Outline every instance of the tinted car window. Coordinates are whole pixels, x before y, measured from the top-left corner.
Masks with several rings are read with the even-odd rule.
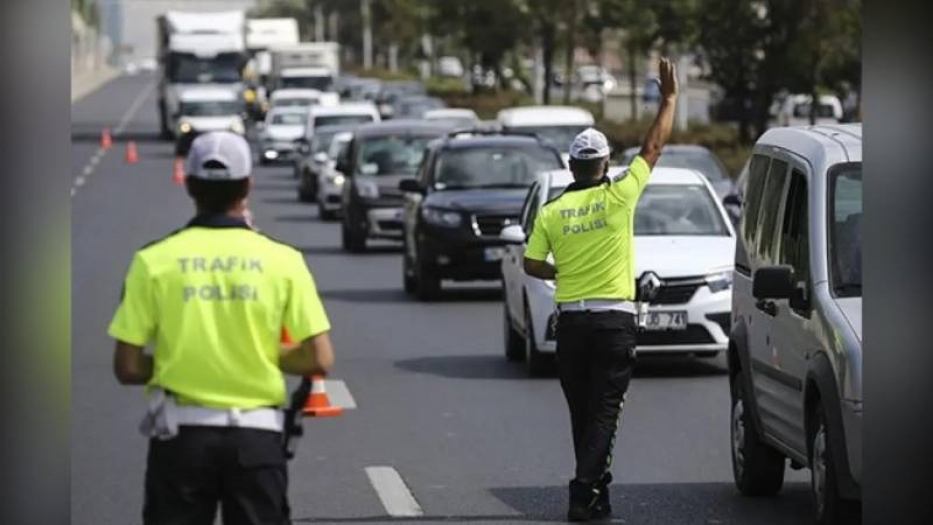
[[[306,122],[306,116],[300,113],[273,113],[271,116],[271,124],[276,125],[304,125]]]
[[[757,233],[758,215],[768,171],[770,159],[762,155],[755,155],[750,159],[748,180],[745,195],[746,201],[743,212],[742,225],[742,235],[749,248],[754,250]]]
[[[373,117],[369,115],[331,115],[327,116],[316,116],[314,119],[314,124],[315,128],[328,125],[361,124],[373,122]]]
[[[794,169],[791,175],[782,224],[779,255],[779,263],[793,266],[797,280],[807,282],[810,275],[809,251],[808,194],[806,178],[801,171]]]
[[[728,236],[728,229],[709,192],[704,185],[680,185],[654,184],[646,187],[638,202],[634,217],[634,234],[646,236]]]
[[[443,152],[436,164],[433,184],[439,189],[451,189],[493,187],[528,187],[532,184],[537,173],[562,168],[562,161],[552,150],[536,146],[517,147],[492,146],[488,147],[474,147],[450,149]]]
[[[430,136],[384,136],[364,138],[357,149],[357,172],[366,175],[415,175],[421,163],[427,144],[436,137]]]
[[[188,116],[226,116],[240,114],[243,108],[242,104],[237,102],[217,101],[211,101],[209,102],[184,102],[180,104],[180,114]]]
[[[787,163],[779,160],[773,159],[770,166],[767,180],[763,193],[760,214],[757,253],[762,260],[764,265],[774,263],[773,252],[773,243],[780,205],[783,197],[784,184],[786,180]]]
[[[862,170],[861,163],[843,166],[831,171],[830,212],[831,226],[830,237],[830,266],[834,291],[839,296],[861,296],[862,273],[861,268],[861,256],[862,240],[861,236],[862,202]]]

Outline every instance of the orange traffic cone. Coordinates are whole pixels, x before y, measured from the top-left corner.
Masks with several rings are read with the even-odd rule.
[[[126,163],[131,164],[137,163],[139,159],[136,145],[135,141],[129,141],[127,145],[125,159]]]
[[[344,410],[340,407],[332,406],[326,392],[325,383],[322,376],[311,376],[310,379],[312,386],[311,392],[306,401],[303,411],[304,416],[321,417],[333,417],[341,415]]]
[[[176,157],[174,163],[173,179],[173,183],[177,185],[183,185],[185,176],[184,173],[184,160],[180,157]]]
[[[100,147],[103,149],[110,149],[112,146],[112,138],[109,129],[104,128],[101,133],[101,142]]]

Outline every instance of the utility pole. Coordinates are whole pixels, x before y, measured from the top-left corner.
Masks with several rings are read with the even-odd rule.
[[[361,14],[363,29],[363,68],[368,70],[372,68],[373,64],[372,47],[371,12],[370,9],[370,0],[361,0]]]
[[[688,124],[688,98],[687,90],[688,76],[687,72],[690,62],[686,54],[682,53],[678,58],[677,69],[679,89],[676,114],[676,129],[680,131],[686,131]]]

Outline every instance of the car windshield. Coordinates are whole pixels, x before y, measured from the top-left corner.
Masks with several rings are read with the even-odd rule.
[[[306,122],[306,118],[303,114],[295,112],[284,112],[282,113],[272,113],[270,124],[273,125],[304,125]]]
[[[718,182],[729,178],[725,168],[721,163],[712,153],[705,151],[680,151],[662,150],[662,153],[656,165],[658,167],[684,168],[696,170],[703,174],[710,182]],[[629,151],[624,158],[621,164],[630,164],[638,151]]]
[[[862,208],[862,168],[861,163],[844,165],[831,171],[830,216],[832,221],[830,258],[833,288],[838,296],[851,297],[861,297],[862,273],[861,255],[862,241],[861,230]]]
[[[370,115],[319,115],[314,118],[314,127],[316,128],[324,126],[332,125],[363,124],[373,122],[374,118]]]
[[[285,77],[281,78],[281,88],[314,89],[321,91],[330,91],[333,87],[334,81],[333,77],[325,76],[313,76],[301,77],[298,76],[294,77]]]
[[[239,58],[237,54],[221,54],[212,58],[199,58],[193,55],[178,53],[173,53],[170,57],[167,64],[167,76],[173,83],[235,83],[241,81],[242,77],[239,68]]]
[[[634,219],[634,236],[725,236],[729,235],[727,226],[714,201],[712,196],[705,186],[697,184],[651,184],[646,187],[637,204]]]
[[[324,153],[328,152],[331,143],[334,137],[337,133],[337,131],[316,132],[311,142],[311,150],[313,154],[324,152]]]
[[[363,139],[358,150],[357,163],[357,172],[363,175],[379,176],[384,175],[413,175],[417,171],[428,143],[436,138],[435,136],[384,136]]]
[[[451,149],[444,152],[437,163],[434,180],[436,189],[462,189],[492,187],[530,187],[539,172],[563,168],[561,159],[551,149],[535,146],[498,147],[475,147]]]
[[[208,116],[228,116],[240,114],[242,109],[241,104],[237,102],[229,101],[200,101],[198,102],[184,102],[180,104],[180,112],[182,115],[195,117]]]
[[[552,143],[559,151],[568,151],[570,146],[577,134],[588,128],[590,126],[576,125],[555,125],[553,126],[521,126],[509,128],[517,132],[535,134]]]
[[[308,107],[313,105],[313,101],[308,98],[279,98],[274,101],[274,105],[280,107]]]

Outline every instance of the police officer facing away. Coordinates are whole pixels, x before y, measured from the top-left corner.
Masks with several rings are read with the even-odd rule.
[[[632,372],[636,339],[635,272],[633,245],[633,223],[636,204],[671,132],[677,91],[674,67],[666,58],[660,61],[660,90],[662,96],[658,113],[644,141],[639,155],[635,157],[626,173],[612,179],[607,177],[610,150],[606,136],[593,129],[585,130],[575,138],[570,151],[570,167],[575,180],[561,195],[543,207],[534,222],[525,253],[524,266],[526,273],[537,278],[556,281],[557,323],[557,356],[561,386],[569,406],[576,462],[575,476],[570,485],[569,521],[584,521],[608,517],[611,512],[608,491],[612,450],[626,392]],[[554,265],[546,261],[549,253],[553,255]]]
[[[251,152],[244,138],[232,133],[218,132],[199,136],[192,144],[186,163],[186,186],[198,213],[185,227],[136,251],[125,279],[122,299],[109,328],[109,335],[117,340],[113,364],[116,377],[124,385],[148,385],[149,408],[140,430],[150,438],[145,482],[144,525],[213,525],[219,503],[225,525],[284,525],[290,523],[282,432],[286,387],[283,374],[306,375],[328,373],[333,363],[329,322],[301,252],[252,230],[244,217],[251,180]],[[298,343],[282,349],[279,338],[284,327]],[[144,351],[152,343],[152,355]]]

